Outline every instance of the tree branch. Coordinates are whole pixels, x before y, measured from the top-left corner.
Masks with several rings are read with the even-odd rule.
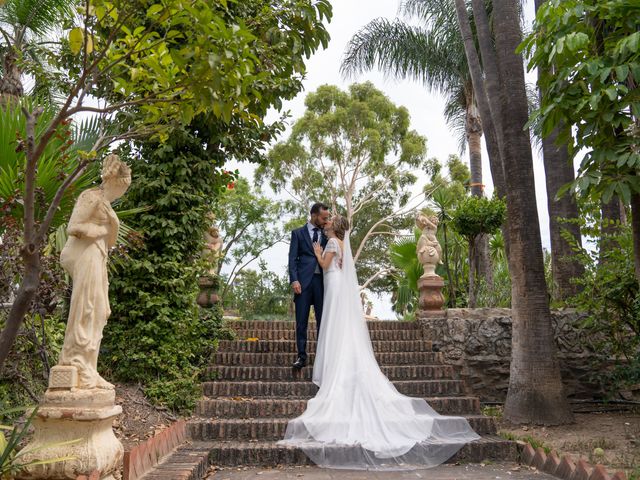
[[[24,227],[25,243],[24,248],[33,249],[37,249],[35,236],[36,232],[35,227],[35,210],[34,206],[35,198],[35,187],[38,157],[36,154],[37,149],[36,144],[35,131],[37,120],[44,111],[42,107],[35,109],[33,113],[29,112],[24,106],[22,110],[26,118],[26,147],[25,186],[25,191],[23,200],[24,204]]]
[[[392,270],[388,268],[385,268],[381,269],[368,279],[360,288],[361,291],[367,288],[372,282],[381,277],[384,276],[388,275]]]
[[[67,189],[77,178],[84,170],[88,163],[87,159],[79,162],[79,163],[71,174],[69,174],[62,184],[59,187],[50,204],[44,219],[38,230],[38,241],[44,241],[50,225],[53,219],[64,194]]]

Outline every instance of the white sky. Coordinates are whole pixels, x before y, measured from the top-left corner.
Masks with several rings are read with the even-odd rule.
[[[444,99],[437,94],[428,92],[420,83],[412,81],[397,81],[387,78],[380,72],[374,71],[352,79],[344,80],[339,73],[341,60],[346,46],[352,35],[370,21],[378,17],[395,18],[399,1],[389,0],[369,0],[365,3],[357,0],[334,0],[333,5],[333,18],[328,27],[331,37],[328,48],[315,54],[307,63],[308,70],[304,84],[305,90],[292,100],[284,103],[284,110],[290,110],[293,121],[304,114],[304,97],[322,84],[333,84],[345,89],[352,82],[371,81],[395,103],[407,107],[411,115],[411,127],[427,138],[428,157],[437,157],[441,162],[445,162],[449,154],[458,153],[458,140],[446,124],[443,115]],[[536,192],[541,228],[543,246],[549,249],[548,213],[547,213],[543,163],[539,153],[534,148],[534,167],[536,178]],[[278,244],[262,255],[270,269],[281,274],[286,271],[288,244]],[[395,318],[388,297],[379,299],[373,298],[374,304],[373,314],[383,318]],[[486,151],[483,150],[483,172],[486,191],[490,195],[493,190]],[[235,163],[228,166],[233,169],[238,168],[242,176],[252,179],[255,167],[249,164]],[[533,17],[533,2],[528,0],[525,4],[525,17],[530,21]],[[424,173],[416,185],[420,187],[430,180]],[[528,81],[533,83],[535,78],[528,74]],[[468,163],[468,153],[462,158]]]

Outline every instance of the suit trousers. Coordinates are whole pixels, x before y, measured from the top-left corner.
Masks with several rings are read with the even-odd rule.
[[[295,312],[296,320],[296,340],[298,356],[304,359],[308,358],[306,350],[307,344],[307,335],[309,316],[311,307],[313,304],[316,321],[316,328],[319,335],[319,331],[322,315],[324,288],[322,274],[314,274],[311,282],[300,294],[294,295]]]

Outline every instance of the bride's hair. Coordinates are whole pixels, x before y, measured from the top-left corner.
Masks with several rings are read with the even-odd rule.
[[[336,235],[340,240],[344,240],[345,234],[349,230],[350,226],[348,220],[344,217],[340,215],[335,215],[332,220],[333,224],[333,229]]]

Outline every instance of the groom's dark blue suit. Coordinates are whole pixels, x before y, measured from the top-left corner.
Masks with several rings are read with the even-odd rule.
[[[297,281],[301,284],[302,292],[294,295],[296,322],[296,341],[299,358],[307,359],[306,351],[308,322],[311,307],[313,304],[318,334],[322,315],[324,288],[322,270],[318,263],[313,249],[312,238],[309,232],[307,224],[302,227],[292,231],[289,253],[289,260],[288,264],[290,283]],[[327,238],[319,229],[318,238],[322,247],[326,246]]]

